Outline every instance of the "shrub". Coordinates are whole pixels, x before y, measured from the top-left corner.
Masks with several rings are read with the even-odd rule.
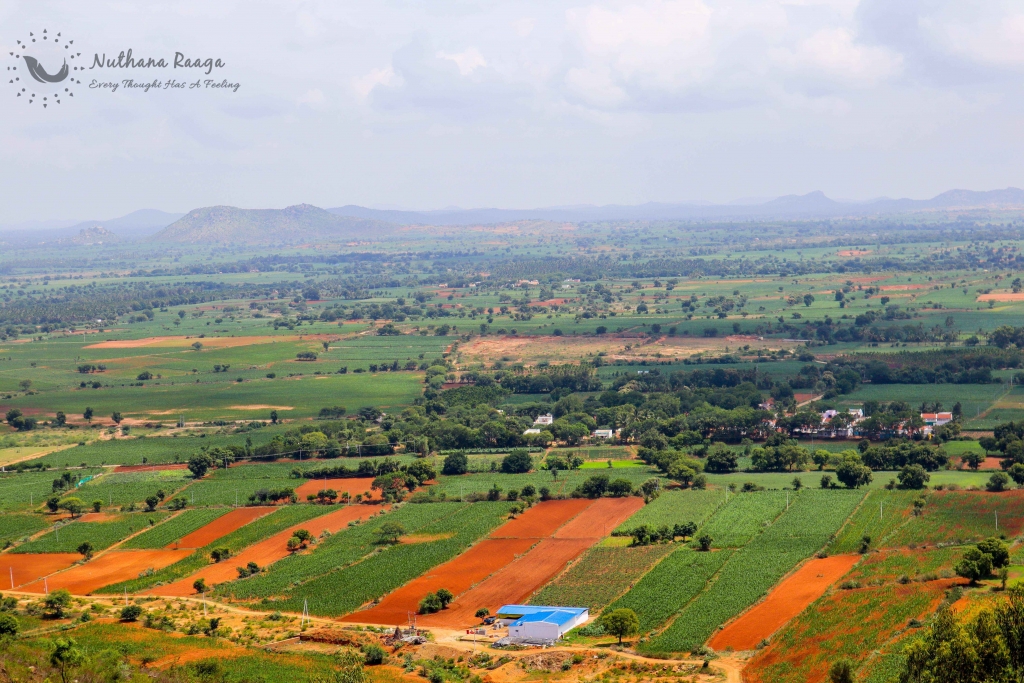
[[[375,643],[371,643],[363,646],[362,650],[364,654],[364,663],[371,666],[383,664],[385,662],[387,654],[383,647]]]
[[[134,622],[138,620],[142,613],[142,608],[137,605],[127,605],[120,611],[120,620],[127,622]]]
[[[532,468],[532,460],[527,450],[523,449],[514,449],[502,460],[501,467],[501,472],[508,474],[528,473]]]

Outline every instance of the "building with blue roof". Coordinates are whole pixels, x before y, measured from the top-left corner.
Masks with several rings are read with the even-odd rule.
[[[570,630],[586,622],[589,618],[589,610],[585,608],[554,606],[522,605],[505,605],[498,609],[496,618],[509,627],[509,639],[516,641],[537,641],[548,642],[557,640]]]

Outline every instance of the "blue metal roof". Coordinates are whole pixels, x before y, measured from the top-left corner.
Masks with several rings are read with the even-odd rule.
[[[527,623],[536,623],[540,622],[553,623],[561,626],[565,626],[582,615],[588,612],[587,608],[579,608],[548,606],[505,605],[498,610],[498,616],[506,615],[519,617],[511,625],[515,626]]]

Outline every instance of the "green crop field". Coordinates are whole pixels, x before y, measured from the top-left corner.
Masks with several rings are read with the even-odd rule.
[[[641,632],[649,632],[677,614],[706,589],[710,580],[732,556],[734,551],[728,548],[711,552],[698,552],[686,547],[680,547],[658,564],[624,595],[609,606],[609,610],[624,608],[632,609],[639,616]]]
[[[230,508],[201,508],[185,510],[152,528],[132,538],[120,547],[124,549],[158,549],[170,546],[177,540],[193,532],[229,512]]]
[[[645,466],[620,468],[608,473],[600,468],[596,470],[582,470],[559,471],[556,478],[548,471],[536,471],[525,474],[477,473],[458,476],[441,476],[436,487],[438,493],[444,492],[450,499],[473,493],[485,493],[496,485],[505,492],[513,489],[520,490],[529,483],[539,491],[542,486],[548,488],[552,495],[570,496],[572,491],[590,477],[605,474],[612,480],[619,479],[627,479],[636,487],[657,473],[650,468]]]
[[[719,548],[744,546],[756,535],[771,525],[776,518],[787,509],[787,500],[795,501],[798,494],[772,491],[731,494],[725,502],[699,531],[712,537],[714,546]]]
[[[529,603],[537,605],[552,605],[576,607],[586,606],[594,616],[628,590],[656,564],[677,548],[674,544],[666,543],[636,547],[593,547],[577,560],[564,572],[532,596]]]
[[[692,522],[700,526],[725,502],[726,496],[722,490],[669,490],[663,492],[655,499],[647,504],[617,528],[614,533],[625,534],[639,526],[644,525],[659,528],[664,525],[672,526],[688,522]]]
[[[887,544],[895,547],[913,544],[958,543],[967,543],[1003,533],[1013,537],[1024,531],[1024,499],[1018,492],[1001,494],[963,491],[941,491],[929,493],[921,514],[911,518],[887,539]]]
[[[238,600],[254,600],[283,594],[293,587],[312,580],[329,573],[342,570],[379,548],[379,538],[375,532],[386,522],[394,522],[402,525],[408,533],[418,533],[427,526],[437,523],[459,511],[461,506],[453,504],[428,503],[424,504],[408,504],[332,535],[318,542],[310,553],[296,555],[282,559],[258,575],[218,586],[216,593]]]
[[[210,561],[210,551],[214,548],[227,548],[233,555],[251,545],[288,528],[332,511],[332,506],[308,505],[288,505],[257,519],[173,564],[149,575],[111,585],[100,589],[96,593],[116,594],[124,591],[135,593],[183,578],[206,566]]]
[[[419,533],[430,535],[454,535],[431,542],[390,546],[347,568],[318,577],[286,592],[286,597],[276,600],[264,600],[257,604],[261,609],[299,611],[307,600],[310,613],[322,616],[339,616],[352,612],[371,600],[379,598],[431,568],[451,559],[496,527],[508,516],[509,503],[478,502],[473,504],[435,503],[452,509],[452,513],[420,529]]]
[[[823,547],[838,530],[864,496],[863,492],[806,490],[795,496],[789,510],[746,545],[732,554],[709,589],[701,594],[683,609],[667,629],[645,645],[644,649],[654,652],[691,651],[701,645],[716,629],[760,598],[799,562]]]
[[[168,501],[190,483],[190,474],[185,470],[159,470],[155,471],[104,473],[77,488],[74,494],[88,504],[98,500],[105,506],[125,506],[133,503],[140,506],[144,504],[145,499],[163,490]]]
[[[60,476],[50,472],[25,472],[0,475],[0,512],[4,513],[34,509],[40,509],[44,501],[53,495],[53,481]],[[74,472],[81,477],[94,476],[102,471],[97,469],[87,469]]]
[[[71,521],[27,543],[18,546],[11,552],[20,553],[67,553],[76,552],[79,545],[86,541],[90,542],[96,551],[105,549],[123,540],[129,536],[160,522],[169,513],[163,512],[151,512],[147,513],[134,513],[119,515],[111,521],[97,522]]]
[[[46,528],[50,525],[50,521],[41,515],[35,514],[6,514],[0,516],[0,547],[5,547],[9,544],[20,540]]]
[[[829,552],[837,554],[858,552],[864,537],[870,537],[870,548],[886,547],[888,540],[897,529],[909,521],[914,499],[921,497],[921,492],[896,490],[892,491],[875,489],[869,492],[856,511],[843,527],[840,533],[828,547]]]

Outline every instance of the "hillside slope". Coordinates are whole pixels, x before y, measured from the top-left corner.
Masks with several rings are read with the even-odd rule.
[[[280,209],[243,209],[226,206],[207,207],[193,210],[148,239],[157,242],[259,244],[303,243],[309,241],[364,239],[378,237],[394,227],[381,221],[339,216],[309,204],[303,204]]]

